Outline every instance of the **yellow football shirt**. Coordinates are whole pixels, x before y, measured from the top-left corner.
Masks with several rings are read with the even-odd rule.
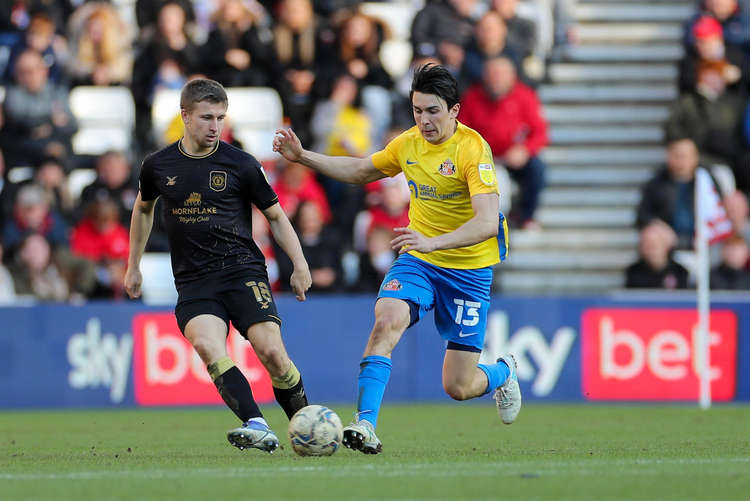
[[[484,193],[499,193],[491,149],[478,132],[459,123],[456,132],[446,141],[438,145],[433,145],[424,139],[416,126],[396,137],[382,150],[372,155],[373,164],[378,170],[391,177],[403,171],[406,177],[411,193],[411,201],[409,211],[409,227],[429,238],[455,230],[474,216],[471,200],[472,196]],[[497,237],[466,247],[435,251],[426,254],[415,251],[408,251],[411,255],[440,267],[460,269],[475,269],[494,265],[500,261],[500,251]]]

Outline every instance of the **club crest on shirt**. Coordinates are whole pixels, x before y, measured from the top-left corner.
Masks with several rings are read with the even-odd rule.
[[[215,191],[219,192],[224,190],[226,187],[227,173],[224,171],[210,171],[210,188]]]
[[[446,159],[440,166],[438,170],[440,174],[446,176],[450,176],[454,175],[456,171],[456,167],[450,159]]]
[[[384,284],[383,286],[383,290],[388,291],[396,291],[401,290],[403,286],[402,285],[397,279],[393,279]]]
[[[172,186],[176,185],[176,182],[177,176],[166,176],[167,179],[166,186]]]

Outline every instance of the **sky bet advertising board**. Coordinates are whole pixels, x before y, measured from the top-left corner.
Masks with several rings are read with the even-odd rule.
[[[150,307],[134,303],[95,303],[82,306],[58,305],[0,308],[0,408],[139,407],[222,404],[201,360],[180,333],[171,309]],[[583,402],[588,401],[693,401],[698,397],[696,338],[697,314],[691,302],[631,302],[593,298],[523,298],[498,296],[493,298],[481,362],[493,362],[499,355],[510,351],[516,356],[520,383],[525,401]],[[282,331],[288,351],[302,373],[311,402],[355,404],[359,360],[373,321],[373,297],[328,296],[299,303],[291,297],[280,297],[277,304],[283,320]],[[714,402],[750,401],[750,303],[714,303],[710,321],[711,388]],[[393,368],[384,403],[404,401],[436,401],[448,399],[442,390],[441,371],[445,347],[429,315],[407,331],[393,353]],[[257,400],[262,403],[274,402],[270,379],[248,343],[233,328],[228,339],[228,353],[250,382]]]

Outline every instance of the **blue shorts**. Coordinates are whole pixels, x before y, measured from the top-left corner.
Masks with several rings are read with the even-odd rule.
[[[490,300],[490,290],[492,279],[492,267],[473,269],[455,269],[438,267],[408,254],[401,254],[393,264],[381,284],[378,298],[395,298],[404,300],[416,306],[417,318],[412,321],[420,320],[427,311],[435,308],[435,324],[442,338],[449,342],[449,347],[480,353],[484,344],[486,323]]]

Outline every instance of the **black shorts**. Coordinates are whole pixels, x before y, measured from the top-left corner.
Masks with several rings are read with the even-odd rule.
[[[209,277],[181,286],[178,290],[178,300],[174,310],[178,325],[183,334],[187,323],[193,318],[202,314],[210,314],[221,318],[229,326],[230,320],[241,335],[246,336],[247,330],[252,324],[269,321],[282,325],[272,296],[266,274],[251,270],[236,270],[232,273]]]

